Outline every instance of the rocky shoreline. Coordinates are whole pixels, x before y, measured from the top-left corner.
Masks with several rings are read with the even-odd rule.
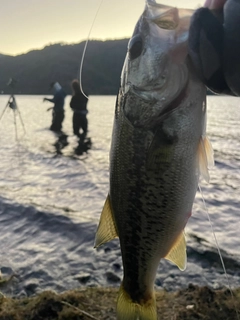
[[[87,287],[58,294],[52,291],[46,291],[33,297],[23,298],[13,298],[0,296],[0,320],[87,320],[91,319],[96,320],[116,320],[116,303],[118,288],[91,288]],[[240,316],[240,288],[233,290],[233,298],[229,289],[215,290],[205,287],[200,287],[190,284],[187,289],[181,290],[176,292],[158,291],[156,293],[158,316],[160,320],[195,320],[199,319],[203,320],[237,320],[237,309]]]

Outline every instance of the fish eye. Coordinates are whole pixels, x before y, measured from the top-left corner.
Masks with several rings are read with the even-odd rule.
[[[129,56],[130,60],[133,60],[140,56],[142,52],[143,47],[143,43],[142,39],[140,35],[135,35],[135,36],[131,38],[129,42],[128,47]]]

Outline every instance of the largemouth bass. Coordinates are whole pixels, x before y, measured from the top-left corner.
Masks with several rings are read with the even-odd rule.
[[[96,235],[95,243],[96,247],[119,236],[121,249],[124,273],[117,304],[117,320],[157,320],[154,292],[154,282],[159,263],[162,258],[170,260],[182,270],[186,268],[186,246],[184,234],[184,228],[191,214],[193,202],[197,190],[200,172],[208,180],[208,165],[213,162],[212,148],[206,136],[206,89],[195,73],[188,57],[188,31],[192,11],[160,5],[152,0],[148,0],[144,11],[136,25],[133,35],[130,40],[121,78],[121,84],[116,103],[115,115],[110,156],[110,191],[103,209]]]

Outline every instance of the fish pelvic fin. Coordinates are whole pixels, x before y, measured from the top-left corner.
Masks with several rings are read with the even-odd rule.
[[[156,302],[154,292],[152,295],[148,300],[144,301],[140,304],[132,301],[128,293],[124,290],[123,285],[121,285],[117,302],[117,320],[157,320]]]
[[[198,156],[199,170],[202,176],[206,182],[209,182],[210,179],[209,172],[208,168],[214,166],[214,154],[213,149],[209,140],[206,136],[205,137],[201,137],[199,144],[198,151]]]
[[[186,246],[186,242],[185,237],[183,232],[182,232],[168,253],[164,258],[172,262],[182,271],[183,271],[186,269],[187,261]]]
[[[95,238],[95,242],[94,247],[96,248],[105,243],[113,239],[118,237],[118,235],[115,223],[113,219],[112,208],[110,198],[110,196],[108,195],[105,202],[101,215],[100,219]]]

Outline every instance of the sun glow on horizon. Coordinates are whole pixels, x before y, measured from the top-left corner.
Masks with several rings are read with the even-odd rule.
[[[94,19],[101,0],[91,0],[87,1],[81,0],[23,0],[13,0],[1,3],[0,19],[5,31],[0,33],[0,40],[1,44],[0,53],[13,56],[26,53],[33,50],[41,50],[47,45],[56,43],[73,44],[79,43],[86,40]],[[108,0],[104,0],[97,16],[91,32],[90,39],[95,39],[102,40],[130,38],[137,20],[144,9],[145,0],[131,0],[131,4],[126,0],[116,1]],[[199,0],[165,0],[157,2],[174,6],[190,8],[196,8],[200,5]]]

